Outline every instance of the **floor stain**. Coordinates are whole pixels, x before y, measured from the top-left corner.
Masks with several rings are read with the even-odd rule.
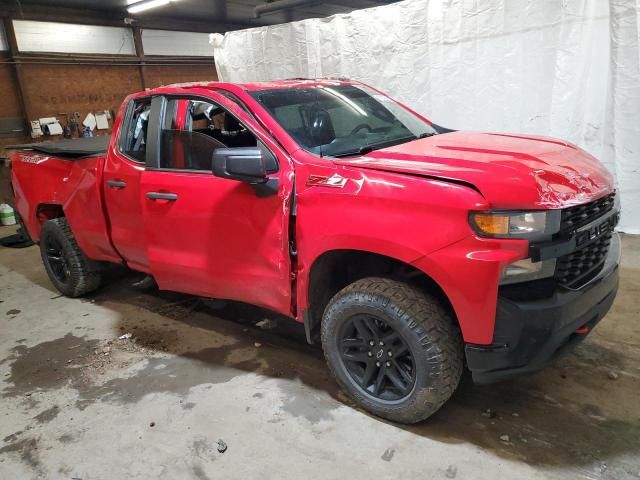
[[[77,408],[83,409],[98,400],[119,403],[136,403],[149,393],[165,392],[183,396],[189,393],[190,389],[199,385],[225,383],[247,371],[258,372],[267,367],[265,363],[256,357],[235,363],[226,362],[226,358],[233,353],[234,346],[223,346],[216,348],[209,348],[196,352],[188,352],[174,358],[153,357],[146,360],[146,365],[132,376],[112,379],[102,384],[87,386],[79,390],[79,399],[76,403]]]
[[[211,480],[211,478],[205,473],[203,468],[199,465],[193,465],[191,468],[193,473],[198,480]]]
[[[389,448],[387,448],[383,454],[382,453],[381,459],[388,462],[391,461],[395,453],[395,449]]]
[[[334,419],[331,411],[342,404],[327,395],[317,395],[314,397],[304,386],[297,382],[286,382],[278,385],[283,395],[281,410],[294,417],[302,417],[309,421],[312,425],[324,420],[329,421]],[[309,401],[311,396],[314,401]]]
[[[524,377],[513,381],[487,386],[476,386],[466,377],[454,395],[442,409],[422,424],[400,427],[416,434],[438,441],[456,443],[461,441],[473,443],[487,449],[500,452],[501,456],[533,465],[576,465],[577,469],[588,470],[589,466],[613,457],[619,457],[618,462],[609,465],[610,478],[628,478],[625,469],[634,468],[625,458],[632,458],[640,454],[640,418],[621,419],[606,417],[593,418],[583,413],[581,405],[548,397],[553,390],[541,383],[558,371],[552,368],[533,377]],[[610,391],[610,400],[603,399],[603,407],[593,411],[602,414],[607,402],[617,401],[624,393]],[[500,435],[508,434],[512,441],[509,446],[500,445]],[[496,419],[486,418],[481,414],[489,409],[497,411]],[[519,416],[511,415],[516,410]],[[576,402],[585,400],[577,397]]]
[[[233,343],[192,352],[183,352],[174,357],[158,356],[168,350],[174,350],[179,339],[175,330],[169,330],[165,327],[155,330],[145,327],[135,332],[135,342],[155,356],[139,357],[137,361],[146,361],[145,365],[132,376],[114,378],[100,384],[88,381],[84,370],[89,364],[93,365],[97,350],[99,358],[103,350],[100,340],[91,340],[71,334],[30,347],[19,345],[12,348],[6,361],[11,361],[9,375],[3,379],[8,385],[1,393],[3,397],[29,396],[27,400],[32,401],[31,393],[35,391],[47,391],[64,387],[72,388],[78,391],[77,408],[82,409],[97,401],[120,403],[136,403],[146,395],[158,392],[166,392],[184,396],[197,385],[225,383],[240,375],[250,372],[267,377],[299,379],[295,384],[281,383],[284,394],[282,409],[293,416],[306,418],[312,423],[332,419],[330,411],[341,403],[327,397],[312,403],[302,395],[300,383],[331,392],[337,390],[334,383],[330,381],[323,362],[318,358],[310,357],[309,361],[301,364],[295,351],[282,350],[265,342],[263,347],[256,349],[252,338],[239,338]],[[58,413],[58,408],[51,408],[34,418],[42,423],[52,420]],[[114,343],[109,349],[109,355],[113,355],[117,347]]]
[[[234,342],[193,352],[183,352],[169,359],[165,356],[148,358],[144,367],[130,377],[119,377],[100,384],[82,386],[76,406],[82,410],[97,400],[123,404],[139,402],[147,393],[166,392],[184,396],[193,388],[200,385],[225,383],[248,372],[267,377],[297,379],[298,383],[282,382],[278,384],[284,391],[283,410],[294,416],[303,416],[312,423],[332,419],[331,410],[342,404],[328,396],[310,402],[301,395],[299,383],[322,391],[337,394],[337,387],[330,379],[321,358],[311,357],[305,362],[299,362],[298,352],[279,348],[266,342],[261,348],[256,348],[251,337],[235,337]],[[161,343],[163,349],[173,350],[172,343]],[[145,342],[143,334],[137,334],[136,341]],[[148,325],[144,331],[155,331]],[[189,409],[190,405],[184,403],[183,408]]]
[[[6,312],[6,315],[16,315],[22,312],[18,309],[11,309]]]
[[[38,453],[39,441],[35,438],[27,438],[12,443],[4,447],[0,448],[0,454],[9,453],[17,453],[22,462],[34,470],[41,472],[42,469]]]
[[[60,388],[68,384],[75,388],[80,388],[82,381],[82,371],[81,367],[86,357],[92,354],[99,342],[68,334],[63,337],[51,341],[43,342],[32,347],[19,345],[12,348],[8,360],[12,362],[10,368],[9,376],[5,377],[3,381],[10,384],[2,391],[2,397],[13,397],[26,395],[36,390],[42,390],[46,391]]]
[[[3,442],[6,443],[13,442],[24,432],[22,431],[17,431],[12,434],[8,435],[7,436],[3,438]]]
[[[58,406],[54,406],[33,417],[38,423],[42,424],[47,423],[51,421],[56,418],[60,411],[60,409]]]
[[[73,440],[74,442],[74,436],[70,434],[67,433],[60,436],[58,439],[59,442],[64,444],[71,443]]]
[[[2,397],[13,397],[28,394],[35,390],[50,390],[60,388],[68,384],[78,389],[82,378],[81,368],[84,359],[93,352],[99,342],[68,334],[63,337],[51,341],[43,342],[32,347],[21,345],[12,348],[8,360],[12,360],[10,368],[10,375],[4,378],[4,382],[11,384],[2,391]]]
[[[209,461],[214,460],[216,454],[216,450],[214,447],[214,443],[205,438],[201,437],[193,441],[190,446],[190,451],[193,456],[198,458],[202,460]]]

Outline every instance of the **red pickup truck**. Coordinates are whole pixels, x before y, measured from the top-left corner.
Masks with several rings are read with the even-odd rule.
[[[303,322],[309,343],[320,337],[327,361],[337,381],[360,405],[377,415],[399,422],[417,422],[433,414],[455,391],[465,366],[481,384],[540,369],[586,336],[609,310],[618,289],[619,240],[614,230],[620,211],[611,175],[593,156],[562,140],[519,135],[455,131],[440,127],[376,89],[351,80],[295,80],[258,83],[199,83],[174,85],[131,95],[123,102],[108,145],[102,138],[30,145],[12,152],[11,161],[15,205],[31,237],[40,244],[44,265],[55,287],[72,298],[98,288],[105,263],[122,264],[152,276],[160,288],[210,298],[237,300],[261,306]]]

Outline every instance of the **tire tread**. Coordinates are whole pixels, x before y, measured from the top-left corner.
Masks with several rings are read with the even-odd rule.
[[[45,267],[50,278],[58,290],[65,295],[73,298],[82,296],[97,289],[100,285],[102,280],[102,275],[98,272],[91,270],[91,262],[84,254],[78,245],[65,216],[49,220],[43,224],[41,234],[41,238],[45,235],[58,235],[67,256],[71,274],[71,281],[69,285],[61,285],[54,277],[47,266],[44,249],[41,247],[41,254]]]

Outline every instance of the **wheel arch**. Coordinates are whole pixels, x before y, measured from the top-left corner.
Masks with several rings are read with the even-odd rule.
[[[62,204],[43,202],[36,206],[30,221],[26,225],[29,231],[31,238],[35,240],[39,240],[42,226],[46,221],[56,218],[66,217]]]
[[[336,249],[326,251],[316,257],[310,267],[306,281],[306,307],[301,311],[308,343],[313,343],[325,309],[332,297],[339,291],[356,281],[366,277],[375,276],[403,281],[437,298],[450,313],[458,325],[457,317],[453,305],[445,291],[438,282],[425,272],[417,268],[406,261],[387,255],[371,251],[352,249]]]

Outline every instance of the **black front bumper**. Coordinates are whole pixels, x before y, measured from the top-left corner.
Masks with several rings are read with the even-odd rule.
[[[605,264],[600,273],[585,286],[577,290],[559,289],[549,298],[543,300],[525,301],[515,301],[503,297],[499,297],[492,345],[466,345],[465,350],[468,367],[471,371],[475,382],[481,384],[494,382],[515,376],[536,371],[545,367],[561,354],[569,350],[583,339],[607,313],[615,298],[618,287],[618,264],[620,256],[620,246],[618,236],[614,234]]]

